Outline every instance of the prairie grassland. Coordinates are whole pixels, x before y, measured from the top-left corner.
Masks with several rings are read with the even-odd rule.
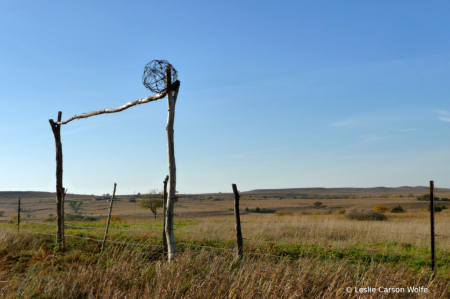
[[[235,234],[233,217],[177,219],[175,226],[179,252],[178,259],[170,264],[164,261],[161,245],[162,221],[113,222],[109,240],[149,246],[135,246],[109,243],[107,250],[101,255],[99,241],[102,237],[105,223],[69,223],[66,229],[67,245],[65,250],[54,250],[54,236],[43,234],[55,232],[55,227],[50,224],[27,224],[22,227],[23,232],[16,234],[12,225],[2,225],[0,235],[0,297],[17,298],[240,298],[366,298],[368,294],[346,292],[346,287],[400,287],[423,286],[429,288],[429,293],[375,293],[376,298],[440,298],[450,296],[450,236],[445,236],[450,220],[446,214],[436,214],[436,234],[443,235],[436,237],[437,257],[437,275],[433,278],[430,271],[430,238],[429,217],[427,213],[416,212],[403,214],[388,214],[388,221],[350,221],[342,215],[293,216],[249,215],[242,216],[245,258],[239,262],[234,262]],[[41,234],[30,234],[32,230]]]

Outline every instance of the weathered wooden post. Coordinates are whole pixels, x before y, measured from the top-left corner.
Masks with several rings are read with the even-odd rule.
[[[112,208],[115,196],[116,188],[116,184],[115,182],[114,187],[113,194],[110,205],[109,212],[106,229],[105,232],[104,239],[102,245],[101,251],[103,252],[105,245],[109,228],[111,215],[112,211]]]
[[[17,228],[19,233],[20,229],[20,213],[21,209],[20,205],[21,207],[21,201],[19,196],[18,203],[18,226]]]
[[[60,124],[61,120],[62,113],[60,110],[58,113],[58,120],[56,124],[52,119],[49,120],[55,140],[56,152],[56,190],[57,212],[57,225],[56,244],[63,244],[63,227],[62,210],[61,205],[62,207],[63,187],[63,162],[62,147],[60,130],[61,126]]]
[[[62,242],[64,248],[65,244],[65,212],[64,208],[65,202],[65,197],[67,193],[67,189],[63,188],[62,193],[63,194],[61,208],[62,227]]]
[[[176,169],[174,149],[174,133],[173,126],[174,128],[175,106],[179,88],[179,83],[174,87],[171,82],[171,65],[167,65],[165,78],[166,80],[166,86],[168,101],[168,117],[166,129],[167,134],[168,154],[169,182],[169,189],[166,216],[166,236],[168,244],[168,260],[171,261],[177,254],[176,242],[173,227],[174,208],[176,188]]]
[[[167,185],[169,178],[168,174],[163,182],[164,184],[163,193],[163,218],[163,242],[164,252],[164,256],[167,256],[168,249],[167,240],[165,229],[166,225],[166,218],[167,200]]]
[[[236,184],[232,184],[232,187],[235,199],[234,204],[235,215],[236,221],[236,226],[235,224],[236,229],[237,245],[237,249],[236,260],[238,260],[242,259],[243,255],[243,245],[241,229],[240,217],[239,206],[239,200],[240,196],[237,189]]]
[[[430,181],[430,212],[431,232],[431,264],[432,270],[434,273],[435,269],[435,239],[434,220],[434,181]]]

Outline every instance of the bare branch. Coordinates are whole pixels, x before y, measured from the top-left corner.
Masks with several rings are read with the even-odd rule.
[[[117,108],[107,109],[103,109],[79,115],[76,115],[62,122],[57,122],[58,125],[63,125],[68,123],[73,120],[77,119],[86,118],[97,115],[108,113],[114,113],[122,111],[127,109],[136,105],[142,104],[161,99],[165,97],[167,93],[165,89],[164,91],[158,94],[153,95],[146,98],[138,99],[130,102],[122,106]]]

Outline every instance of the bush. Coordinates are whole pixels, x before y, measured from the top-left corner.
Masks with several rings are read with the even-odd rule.
[[[450,201],[450,199],[448,198],[441,198],[441,201]]]
[[[249,208],[247,206],[245,209],[246,212],[249,212]]]
[[[293,214],[289,212],[284,213],[280,212],[280,213],[277,212],[273,215],[278,216],[293,216]]]
[[[116,216],[111,216],[110,223],[117,222],[126,222],[126,220]],[[108,221],[107,217],[106,219],[102,219],[101,222],[102,223],[107,223],[107,219]]]
[[[396,207],[395,207],[390,211],[393,213],[403,213],[407,211],[401,207],[401,205],[400,205]]]
[[[129,200],[128,198],[129,202],[135,203],[136,201],[136,199],[134,198],[129,198]]]
[[[387,211],[387,206],[385,205],[377,205],[375,206],[374,207],[374,211],[381,213]]]
[[[345,209],[339,209],[338,211],[333,214],[340,215],[345,215],[345,211],[346,213]]]
[[[79,214],[65,214],[64,216],[64,220],[67,221],[83,221],[81,220],[85,217]]]
[[[416,198],[420,201],[430,201],[430,194],[424,194],[426,195],[419,196]],[[434,200],[437,201],[441,200],[440,199],[439,197],[434,196]]]
[[[18,222],[18,216],[13,216],[9,222],[9,223],[13,224],[17,224]],[[23,217],[20,217],[20,221],[22,222],[24,220]]]
[[[89,216],[85,216],[81,221],[86,222],[90,222],[97,221],[97,218]]]
[[[435,206],[434,209],[435,212],[441,212],[442,211],[442,207],[438,206]],[[430,211],[430,205],[428,208],[428,211]]]
[[[318,207],[322,206],[322,202],[317,201],[319,202],[314,202],[313,204],[316,208],[320,208]]]
[[[351,220],[358,220],[377,221],[383,221],[387,220],[387,218],[384,214],[376,212],[372,210],[363,211],[351,210],[350,212],[346,214],[346,217]]]
[[[259,207],[256,207],[255,212],[260,213],[261,211]]]
[[[43,222],[52,222],[57,220],[55,215],[51,214],[50,213],[49,217],[48,217],[44,219],[43,218]]]

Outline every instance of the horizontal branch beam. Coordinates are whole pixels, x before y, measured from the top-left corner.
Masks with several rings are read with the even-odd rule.
[[[128,103],[122,106],[117,108],[107,109],[103,109],[79,115],[76,115],[64,121],[60,121],[55,124],[59,125],[63,125],[68,123],[76,119],[86,118],[97,115],[109,113],[114,113],[122,111],[127,109],[136,105],[142,104],[158,100],[163,98],[167,95],[167,91],[165,90],[158,94],[157,94],[144,98],[135,100]],[[175,89],[180,83],[181,82],[177,81],[175,83],[171,85],[171,90]]]

